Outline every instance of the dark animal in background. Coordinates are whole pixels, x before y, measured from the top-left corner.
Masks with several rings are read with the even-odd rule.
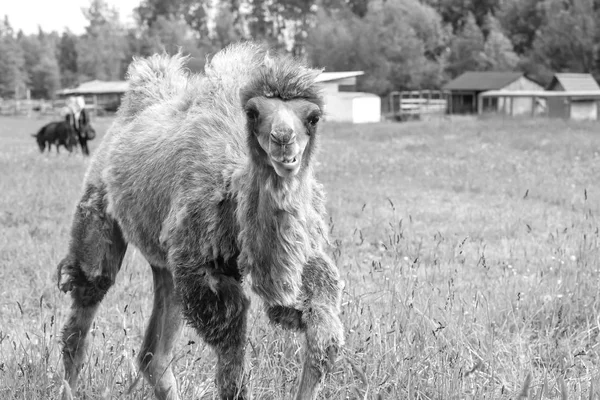
[[[77,147],[78,138],[76,133],[72,126],[71,116],[67,114],[65,121],[53,122],[47,124],[40,129],[37,134],[31,135],[36,138],[41,153],[47,148],[50,152],[52,144],[56,146],[57,153],[59,153],[59,147],[63,146],[70,152]]]
[[[132,62],[128,72],[130,87],[124,98],[116,120],[102,142],[86,173],[83,192],[74,214],[68,253],[58,266],[59,287],[73,298],[71,310],[62,332],[65,378],[73,390],[84,361],[88,335],[97,309],[119,272],[128,244],[135,245],[150,263],[154,281],[154,306],[138,359],[141,374],[153,385],[156,398],[172,400],[180,398],[172,369],[173,347],[185,319],[217,354],[216,383],[221,400],[248,399],[245,354],[249,298],[242,282],[250,275],[253,290],[263,301],[268,319],[273,323],[305,334],[305,358],[295,400],[314,400],[344,341],[342,324],[339,317],[342,286],[337,268],[325,251],[328,241],[323,187],[315,179],[312,162],[319,137],[317,126],[323,111],[323,100],[316,79],[320,72],[285,56],[272,55],[256,44],[235,44],[217,53],[205,68],[205,76],[185,73],[185,58],[158,56]]]
[[[88,155],[90,154],[87,142],[94,139],[96,137],[96,133],[94,129],[91,125],[88,111],[84,108],[79,111],[79,112],[71,114],[72,125],[77,135],[80,146],[84,155]]]

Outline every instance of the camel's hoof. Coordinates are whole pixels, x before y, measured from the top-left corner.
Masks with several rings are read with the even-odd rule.
[[[74,262],[68,258],[64,258],[58,265],[57,270],[58,288],[62,291],[66,293],[74,289],[74,279],[73,274],[75,269]]]

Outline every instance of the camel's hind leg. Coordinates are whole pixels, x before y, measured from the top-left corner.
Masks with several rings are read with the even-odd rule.
[[[72,303],[70,314],[62,332],[63,347],[62,351],[65,370],[65,378],[73,390],[84,360],[88,333],[99,304],[114,281],[126,251],[127,246],[118,223],[108,216],[104,204],[104,192],[97,187],[88,186],[76,210],[71,231],[71,239],[68,255],[58,264],[58,284],[60,289],[65,292],[71,291]]]
[[[140,352],[138,361],[145,378],[153,385],[156,397],[161,400],[178,400],[177,384],[171,368],[173,345],[181,330],[182,322],[181,308],[175,294],[173,276],[170,270],[152,266],[154,286],[154,303],[151,317],[146,332],[144,341]]]

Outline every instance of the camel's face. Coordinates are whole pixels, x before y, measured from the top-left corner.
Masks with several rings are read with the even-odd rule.
[[[272,98],[257,97],[249,100],[244,108],[251,126],[260,146],[267,155],[267,163],[272,166],[278,175],[285,178],[296,175],[300,170],[304,153],[311,136],[316,133],[316,126],[321,115],[320,107],[309,101],[302,99],[284,100]]]

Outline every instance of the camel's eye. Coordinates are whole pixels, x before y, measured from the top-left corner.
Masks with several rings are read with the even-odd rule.
[[[308,117],[307,121],[311,126],[315,126],[319,121],[320,119],[320,115],[318,114],[313,114]]]
[[[246,108],[245,112],[247,117],[250,121],[254,121],[258,119],[259,113],[255,108],[251,107],[252,108]]]

